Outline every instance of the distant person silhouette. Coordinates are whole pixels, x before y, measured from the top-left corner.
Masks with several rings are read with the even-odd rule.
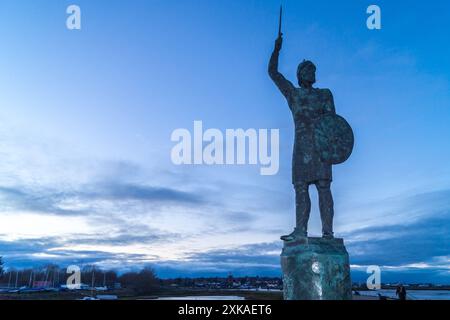
[[[407,292],[406,293],[406,288],[401,284],[397,287],[396,294],[398,296],[399,300],[406,300]]]

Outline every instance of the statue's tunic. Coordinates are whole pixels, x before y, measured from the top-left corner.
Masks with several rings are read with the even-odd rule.
[[[326,114],[336,114],[333,97],[331,91],[327,89],[319,89],[313,88],[309,89],[297,88],[278,71],[278,58],[279,52],[274,51],[270,60],[269,67],[269,74],[281,92],[285,97],[292,112],[295,124],[295,140],[293,156],[292,175],[293,184],[300,184],[304,183],[309,184],[317,182],[319,180],[332,180],[332,171],[331,164],[322,162],[318,153],[315,149],[313,124],[322,116]]]
[[[289,106],[292,112],[295,124],[295,138],[292,167],[292,178],[294,184],[305,183],[309,184],[321,180],[332,180],[332,166],[328,163],[322,162],[318,153],[315,147],[314,138],[314,123],[322,116],[329,113],[335,113],[333,99],[331,93],[328,89],[309,89],[295,88],[287,98]]]

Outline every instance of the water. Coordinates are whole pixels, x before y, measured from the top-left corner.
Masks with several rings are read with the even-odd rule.
[[[407,298],[413,300],[450,300],[450,291],[446,290],[407,290]],[[363,296],[373,296],[377,297],[379,293],[380,295],[392,298],[397,299],[396,292],[395,290],[380,290],[376,291],[362,291],[359,293]]]
[[[409,300],[450,300],[450,291],[446,290],[408,290],[407,292]],[[185,297],[162,297],[157,300],[245,300],[244,297],[234,296],[187,296]],[[378,294],[395,299],[397,299],[395,290],[379,290],[377,291],[360,291],[361,296],[365,296],[378,297]]]

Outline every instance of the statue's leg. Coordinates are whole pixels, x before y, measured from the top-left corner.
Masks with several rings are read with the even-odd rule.
[[[296,233],[302,236],[307,236],[308,224],[311,208],[311,202],[309,192],[309,184],[305,183],[298,183],[293,187],[295,187],[296,195]]]
[[[333,229],[334,205],[333,199],[331,191],[331,180],[319,180],[316,184],[319,196],[319,205],[322,223],[322,231],[324,237],[332,238],[334,236]]]

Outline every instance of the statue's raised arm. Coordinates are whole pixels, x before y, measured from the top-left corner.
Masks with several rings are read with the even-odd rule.
[[[271,78],[277,86],[283,95],[288,99],[291,95],[292,91],[295,89],[294,85],[281,74],[278,70],[279,53],[280,53],[282,46],[283,39],[281,33],[275,42],[275,47],[270,59],[268,71]]]

